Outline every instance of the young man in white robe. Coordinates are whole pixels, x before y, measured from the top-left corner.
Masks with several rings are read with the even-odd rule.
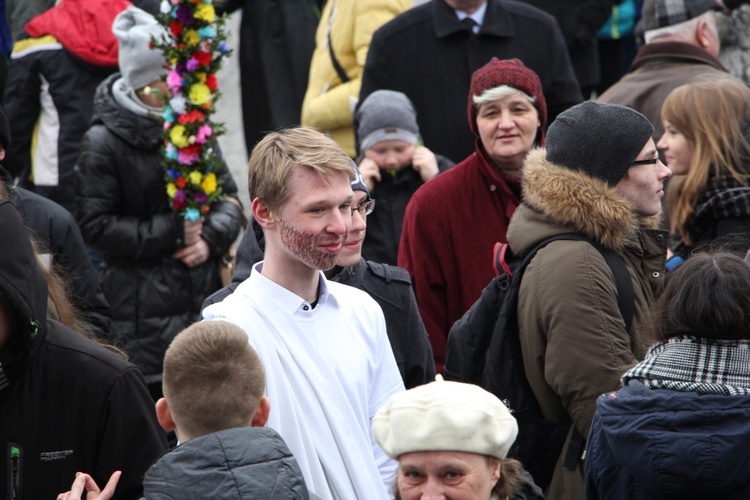
[[[387,336],[381,307],[365,292],[327,280],[322,272],[333,267],[351,228],[353,211],[351,181],[356,174],[353,163],[340,147],[325,136],[311,129],[297,128],[269,134],[255,147],[250,160],[248,184],[254,217],[263,228],[266,245],[263,261],[255,265],[250,276],[226,299],[203,310],[204,319],[230,321],[244,328],[267,370],[267,395],[275,403],[267,424],[281,435],[298,461],[310,491],[325,499],[389,498],[397,466],[374,441],[370,422],[379,407],[393,394],[404,388]]]

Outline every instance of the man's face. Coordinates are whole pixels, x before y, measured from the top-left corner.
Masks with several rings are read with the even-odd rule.
[[[281,250],[291,265],[302,264],[314,270],[327,270],[334,266],[352,225],[351,206],[353,195],[348,174],[342,171],[332,172],[327,180],[307,167],[295,167],[290,180],[291,189],[289,198],[278,212],[276,219],[283,248]]]
[[[389,140],[385,141],[381,141],[365,151],[365,157],[371,159],[382,169],[396,169],[411,164],[415,150],[415,146],[407,142],[399,140]]]
[[[658,153],[653,139],[649,139],[635,161],[656,158],[657,162],[653,164],[635,165],[630,167],[625,175],[615,187],[617,191],[634,204],[636,213],[642,216],[652,216],[658,214],[661,208],[661,199],[664,194],[664,182],[673,174],[658,158]]]
[[[340,267],[348,267],[356,265],[359,261],[361,256],[363,241],[365,237],[366,227],[366,215],[363,216],[359,211],[355,211],[352,215],[352,225],[347,238],[346,238],[344,246],[336,262]],[[354,193],[354,199],[352,205],[353,209],[359,207],[367,201],[367,193],[357,190]]]

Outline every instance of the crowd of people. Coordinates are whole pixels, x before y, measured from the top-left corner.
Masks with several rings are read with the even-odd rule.
[[[750,184],[750,87],[720,62],[720,17],[750,8],[741,0],[644,0],[640,26],[644,40],[628,72],[602,94],[596,35],[622,3],[615,0],[568,2],[481,0],[375,1],[215,2],[219,14],[243,10],[240,60],[250,206],[244,207],[217,142],[211,144],[220,194],[196,221],[184,218],[171,207],[164,166],[164,102],[172,93],[166,77],[170,62],[153,44],[170,30],[158,21],[159,1],[7,1],[4,10],[14,43],[0,118],[0,225],[4,238],[0,263],[0,443],[4,445],[0,490],[9,498],[97,499],[120,498],[454,499],[745,498],[750,490],[744,453],[750,408]],[[471,312],[495,277],[529,255],[516,287],[517,305],[510,314],[522,374],[543,420],[563,429],[539,455],[550,462],[544,474],[517,456],[529,422],[487,382],[443,381],[440,373],[459,351],[447,349],[454,324]],[[232,283],[222,282],[219,266],[232,245],[236,250]]]

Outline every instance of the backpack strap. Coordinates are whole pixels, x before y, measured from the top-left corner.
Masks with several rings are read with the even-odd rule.
[[[594,245],[605,259],[614,276],[618,293],[618,307],[625,323],[626,330],[630,333],[635,310],[635,294],[630,275],[621,257],[613,250],[604,248],[597,244]]]
[[[574,233],[567,233],[553,236],[544,240],[535,246],[524,259],[520,270],[523,272],[538,251],[549,243],[556,240],[572,240],[587,241],[598,250],[605,260],[614,277],[618,294],[618,307],[623,318],[627,332],[631,331],[635,308],[635,295],[630,275],[622,259],[614,250],[606,248],[584,236]],[[563,466],[570,470],[575,470],[578,462],[581,458],[586,445],[586,438],[581,435],[571,421],[570,425],[574,429],[563,459]]]
[[[622,259],[614,250],[606,248],[586,237],[576,233],[565,233],[552,236],[541,241],[526,255],[519,269],[524,270],[539,250],[553,241],[564,240],[587,241],[599,251],[613,274],[618,294],[618,307],[625,324],[626,330],[630,333],[635,310],[635,294],[630,275]],[[506,268],[505,260],[505,252],[500,256],[496,256],[495,266],[497,270],[499,260],[501,268]]]

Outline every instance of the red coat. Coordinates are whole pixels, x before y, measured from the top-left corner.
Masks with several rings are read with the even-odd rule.
[[[32,19],[25,27],[26,32],[33,37],[41,37],[45,35],[52,35],[71,53],[87,62],[98,66],[111,67],[118,67],[118,44],[111,28],[116,16],[132,4],[127,0],[66,0],[55,7],[48,10]]]
[[[477,140],[474,153],[453,168],[437,176],[416,191],[406,209],[399,250],[398,265],[408,270],[411,277],[418,304],[432,346],[437,371],[441,372],[445,360],[447,336],[453,323],[463,315],[479,297],[483,289],[495,276],[493,265],[493,251],[496,241],[505,242],[508,224],[520,201],[510,188],[508,182],[490,162]]]

